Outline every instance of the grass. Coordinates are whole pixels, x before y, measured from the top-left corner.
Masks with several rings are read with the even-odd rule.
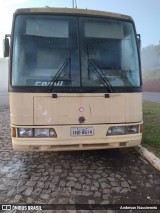
[[[143,118],[144,124],[142,141],[142,145],[152,152],[157,156],[160,158],[160,104],[158,103],[147,102],[143,102]]]

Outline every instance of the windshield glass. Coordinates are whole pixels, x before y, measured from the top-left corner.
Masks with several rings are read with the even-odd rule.
[[[75,18],[54,16],[46,16],[32,15],[30,16],[18,16],[16,20],[14,36],[13,55],[12,72],[12,85],[21,86],[48,86],[55,75],[56,76],[59,72],[60,74],[57,79],[53,82],[54,86],[80,86],[80,74],[78,64],[77,29],[77,22]]]
[[[104,18],[82,17],[43,15],[20,15],[16,17],[13,42],[12,78],[12,86],[40,86],[63,87],[103,87],[108,88],[108,91],[112,91],[113,87],[131,87],[140,86],[140,81],[139,64],[134,30],[132,24],[128,22]]]
[[[82,18],[80,23],[81,41],[80,48],[81,46],[81,62],[83,81],[83,86],[102,86],[103,84],[102,80],[96,73],[98,70],[112,86],[140,86],[139,71],[139,65],[138,60],[137,49],[135,39],[135,34],[131,23],[122,21],[110,20],[94,18]],[[93,70],[93,63],[95,68]]]

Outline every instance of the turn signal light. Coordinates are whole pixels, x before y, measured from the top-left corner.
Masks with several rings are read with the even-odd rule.
[[[13,138],[16,137],[16,128],[12,127],[11,130],[11,134]]]

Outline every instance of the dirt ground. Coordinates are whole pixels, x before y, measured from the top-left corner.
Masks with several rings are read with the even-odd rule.
[[[160,92],[160,80],[154,80],[150,81],[143,81],[143,91],[156,92]]]

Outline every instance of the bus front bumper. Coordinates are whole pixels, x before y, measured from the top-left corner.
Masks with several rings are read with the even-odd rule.
[[[81,140],[77,138],[73,140],[56,140],[54,141],[50,139],[41,139],[33,138],[35,139],[14,138],[12,139],[13,149],[16,151],[60,151],[81,150],[86,150],[103,149],[120,148],[127,147],[131,147],[139,145],[141,143],[142,135],[140,132],[139,134],[127,136],[120,137],[114,136],[109,137],[105,139],[86,139]]]
[[[91,136],[71,136],[71,126],[52,126],[55,130],[57,134],[57,138],[43,137],[44,138],[38,137],[18,137],[17,133],[14,138],[12,135],[12,141],[13,149],[16,151],[60,151],[81,150],[85,150],[106,149],[115,148],[132,147],[136,146],[140,144],[142,139],[142,135],[141,131],[135,134],[116,135],[106,136],[106,132],[110,126],[111,125],[107,125],[103,124],[104,125],[92,125],[94,130],[94,134]],[[12,129],[16,129],[16,130],[21,127],[18,126],[12,126]],[[139,130],[143,122],[135,124],[139,126]],[[35,126],[31,127],[35,129]],[[132,125],[134,124],[129,124]]]

